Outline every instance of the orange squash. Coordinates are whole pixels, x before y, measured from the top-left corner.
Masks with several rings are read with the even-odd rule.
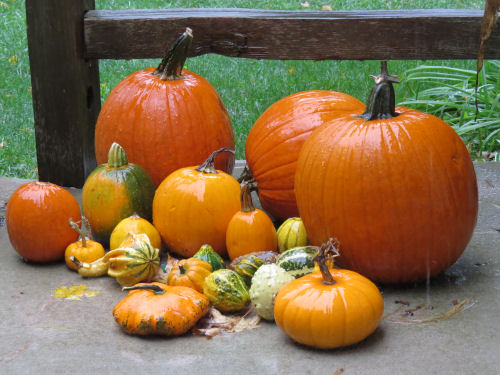
[[[154,248],[161,249],[162,245],[160,235],[156,228],[147,220],[134,213],[134,214],[121,220],[114,228],[110,236],[110,250],[120,247],[124,240],[128,238],[130,234],[146,234]]]
[[[356,98],[343,93],[324,90],[313,90],[292,94],[274,103],[260,116],[251,129],[248,135],[245,148],[246,160],[253,176],[257,182],[259,198],[263,209],[276,219],[281,221],[291,217],[299,216],[294,191],[294,178],[297,161],[301,147],[313,130],[335,118],[340,114],[364,108],[364,104]]]
[[[241,187],[241,210],[234,215],[229,222],[226,233],[226,247],[230,259],[233,260],[239,257],[253,252],[264,251],[276,251],[277,247],[277,237],[276,230],[273,223],[267,214],[263,211],[254,207],[251,194],[251,185],[245,181]]]
[[[123,289],[129,291],[128,295],[124,298],[114,307],[113,312],[114,319],[126,333],[140,335],[161,335],[165,336],[182,335],[191,329],[200,318],[207,314],[210,308],[210,301],[206,296],[191,288],[180,286],[171,286],[157,282],[147,284],[141,283]]]
[[[182,68],[194,36],[188,28],[172,47],[158,68],[150,68],[133,73],[120,82],[110,93],[103,105],[97,121],[95,133],[95,145],[97,164],[105,163],[108,149],[113,142],[119,143],[126,151],[130,161],[145,168],[157,187],[170,173],[180,168],[201,164],[209,153],[222,147],[234,148],[234,138],[231,121],[223,102],[214,87],[205,78]],[[234,163],[234,154],[221,155],[215,167],[231,174]]]
[[[77,240],[78,234],[68,224],[69,218],[78,222],[81,218],[79,203],[68,191],[57,185],[47,182],[34,181],[23,185],[13,193],[8,202],[6,212],[6,223],[9,239],[14,249],[18,252],[20,256],[29,261],[43,263],[62,259],[66,248],[69,244]]]
[[[424,280],[445,270],[459,258],[471,238],[476,221],[478,206],[477,184],[473,165],[467,148],[453,129],[439,118],[408,108],[396,107],[392,84],[398,80],[387,73],[387,67],[383,65],[382,73],[374,79],[376,83],[369,100],[366,112],[352,111],[315,130],[304,144],[298,161],[295,186],[298,207],[310,241],[317,246],[332,237],[337,237],[341,244],[339,266],[357,271],[375,281],[390,283],[412,282]]]
[[[174,286],[184,286],[192,288],[203,294],[203,287],[205,279],[212,271],[212,267],[209,263],[197,258],[191,257],[193,258],[182,259],[173,266],[168,276],[167,281],[168,284]]]
[[[327,349],[351,345],[361,341],[373,333],[381,321],[384,309],[384,304],[380,291],[370,280],[353,271],[329,268],[326,261],[332,261],[336,254],[336,250],[330,241],[323,245],[314,259],[317,263],[321,272],[317,272],[303,276],[288,283],[277,294],[274,301],[274,316],[276,323],[281,330],[295,341],[305,345]]]
[[[160,233],[163,241],[171,251],[184,257],[191,257],[205,244],[210,244],[217,253],[222,256],[226,255],[226,245],[225,241],[227,226],[233,215],[240,210],[240,187],[236,179],[222,171],[217,171],[214,166],[214,159],[220,152],[235,152],[224,148],[214,152],[201,166],[181,168],[169,175],[156,190],[153,202],[153,223]]]

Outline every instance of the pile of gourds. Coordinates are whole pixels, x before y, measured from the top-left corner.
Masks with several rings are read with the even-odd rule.
[[[65,258],[67,266],[85,277],[110,275],[129,293],[112,311],[116,320],[127,333],[177,335],[187,332],[213,307],[224,313],[245,312],[251,305],[262,318],[275,321],[280,328],[295,341],[325,349],[358,343],[374,331],[382,318],[383,300],[375,283],[402,283],[420,281],[444,271],[460,257],[470,239],[477,219],[477,183],[468,150],[452,128],[436,117],[407,108],[395,107],[393,84],[397,81],[384,62],[366,105],[344,93],[316,90],[293,94],[273,104],[259,118],[248,135],[246,146],[247,173],[238,181],[231,174],[234,162],[234,140],[230,118],[216,90],[203,78],[182,68],[193,37],[189,28],[171,48],[159,66],[128,75],[109,95],[99,116],[95,136],[96,159],[100,164],[88,177],[82,190],[82,208],[67,190],[47,182],[31,182],[20,187],[8,202],[6,220],[11,245],[26,261],[49,262]],[[157,277],[161,265],[169,257],[179,257],[164,280]],[[256,191],[263,210],[255,207],[251,191]]]

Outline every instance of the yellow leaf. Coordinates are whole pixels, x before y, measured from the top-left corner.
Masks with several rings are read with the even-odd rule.
[[[97,290],[89,290],[87,285],[83,284],[75,285],[68,288],[65,286],[60,286],[53,291],[53,297],[58,298],[62,298],[70,300],[81,300],[81,297],[95,297],[101,291]]]
[[[8,60],[8,62],[12,65],[16,65],[19,61],[19,57],[18,59],[17,55],[15,55],[11,56]]]
[[[290,74],[293,74],[294,72],[294,67],[290,67],[288,70],[289,75]]]
[[[0,1],[0,7],[8,8],[9,7],[8,4],[4,3],[6,2]]]
[[[328,5],[323,5],[320,9],[320,10],[325,11],[332,11],[332,7]]]

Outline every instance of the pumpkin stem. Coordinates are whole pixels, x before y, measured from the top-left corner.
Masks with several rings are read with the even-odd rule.
[[[387,61],[381,61],[381,71],[380,75],[376,76],[371,75],[375,82],[375,84],[371,90],[367,102],[365,112],[356,117],[365,119],[369,121],[377,119],[389,119],[400,115],[395,110],[395,95],[393,85],[393,83],[399,83],[397,76],[389,74],[387,68]]]
[[[323,244],[322,245],[317,254],[313,257],[313,261],[317,263],[319,267],[323,277],[323,283],[328,285],[332,285],[336,283],[331,274],[328,267],[327,262],[329,260],[333,262],[335,257],[339,256],[338,247],[338,240],[330,238],[329,241]]]
[[[186,268],[181,264],[178,265],[178,266],[180,274],[185,274],[186,272]]]
[[[204,173],[214,174],[218,173],[215,168],[214,164],[215,162],[215,158],[219,153],[224,152],[229,152],[234,154],[235,152],[234,150],[227,148],[222,148],[214,152],[207,158],[203,164],[196,168],[196,171]]]
[[[122,288],[122,291],[141,290],[150,290],[154,292],[156,294],[160,295],[165,293],[165,290],[158,286],[159,285],[149,284],[145,284],[141,285],[136,285]]]
[[[87,248],[86,237],[88,235],[88,231],[86,227],[86,226],[83,225],[79,226],[78,223],[85,222],[84,219],[86,220],[86,218],[82,218],[82,221],[76,222],[73,221],[72,218],[69,218],[69,223],[70,227],[78,233],[81,239],[82,245],[83,248]]]
[[[107,163],[109,167],[116,168],[122,167],[128,164],[128,159],[126,154],[124,150],[118,143],[114,142],[113,143],[110,148],[108,154],[108,163]]]
[[[241,212],[250,212],[255,211],[255,207],[253,204],[251,193],[252,189],[252,185],[251,184],[247,182],[243,182],[242,184],[241,182],[241,191],[240,195],[241,205]]]
[[[245,182],[246,183],[250,184],[251,189],[252,191],[256,191],[258,189],[258,185],[250,169],[246,163],[245,166],[241,174],[238,178],[237,181],[241,184]]]
[[[192,43],[193,36],[191,28],[186,28],[186,30],[174,43],[169,49],[159,65],[152,75],[158,76],[162,80],[174,80],[182,78],[182,70]]]

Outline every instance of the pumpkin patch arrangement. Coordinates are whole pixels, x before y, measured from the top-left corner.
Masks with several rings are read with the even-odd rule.
[[[127,294],[112,310],[114,319],[127,334],[177,336],[190,331],[213,308],[223,314],[243,314],[253,311],[263,319],[273,322],[292,340],[305,345],[326,349],[356,344],[373,333],[381,321],[384,308],[382,296],[374,282],[395,283],[419,281],[443,271],[458,259],[471,237],[477,215],[477,187],[472,163],[465,146],[450,126],[432,116],[395,105],[393,85],[397,80],[383,63],[366,107],[350,95],[331,91],[311,91],[293,94],[272,105],[256,122],[247,139],[246,156],[250,173],[239,183],[231,174],[234,158],[234,144],[231,121],[215,89],[200,76],[182,69],[193,36],[189,28],[175,43],[157,69],[148,69],[130,75],[113,90],[103,107],[96,128],[96,156],[100,165],[89,175],[82,190],[82,215],[77,200],[64,189],[50,183],[36,182],[24,185],[10,197],[5,221],[13,248],[29,262],[48,262],[62,259],[82,277],[112,276]],[[251,192],[255,185],[262,209],[254,207]]]

